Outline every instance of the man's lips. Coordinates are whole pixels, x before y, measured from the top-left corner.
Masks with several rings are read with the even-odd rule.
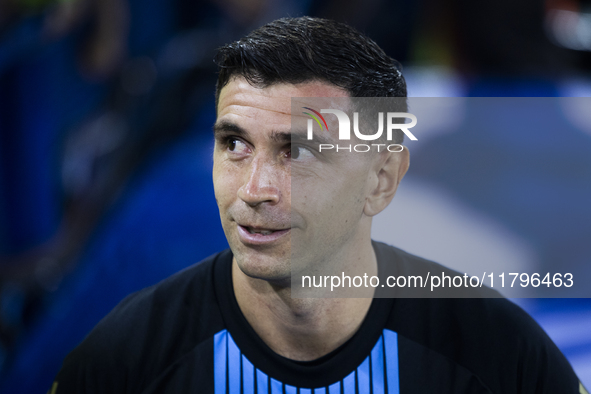
[[[291,228],[279,229],[275,229],[262,227],[237,224],[239,237],[244,244],[262,245],[272,243],[276,241],[284,236],[290,232]]]

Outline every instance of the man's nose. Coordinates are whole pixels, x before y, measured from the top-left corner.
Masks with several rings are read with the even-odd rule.
[[[275,163],[271,160],[266,159],[262,157],[257,158],[255,157],[251,162],[243,184],[238,190],[238,197],[251,206],[256,206],[263,203],[277,204],[281,199],[281,189],[280,184],[285,178],[281,171],[280,166]]]

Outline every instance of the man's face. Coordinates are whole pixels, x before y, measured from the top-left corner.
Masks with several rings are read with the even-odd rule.
[[[366,198],[377,178],[369,175],[375,161],[358,154],[319,154],[310,146],[293,144],[291,138],[292,128],[291,97],[327,97],[326,104],[310,103],[303,98],[300,107],[312,105],[316,107],[330,108],[330,97],[349,97],[345,91],[333,85],[321,82],[309,82],[296,85],[277,84],[263,89],[251,86],[244,78],[235,78],[223,88],[220,94],[215,132],[214,166],[213,175],[215,193],[225,234],[240,269],[248,276],[284,284],[290,279],[292,254],[304,266],[309,267],[343,254],[363,235],[369,237],[369,222],[363,213]],[[304,127],[293,131],[305,135],[306,116],[300,112],[293,115]],[[337,136],[324,135],[325,139],[336,141]],[[329,129],[337,130],[335,118],[335,125],[329,124]]]

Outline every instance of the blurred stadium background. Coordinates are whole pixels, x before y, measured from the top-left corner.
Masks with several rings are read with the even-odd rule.
[[[411,97],[589,97],[591,92],[591,0],[504,0],[480,2],[453,0],[0,0],[0,393],[46,393],[65,356],[99,320],[126,295],[147,286],[227,246],[219,222],[211,178],[211,126],[214,120],[215,49],[268,21],[284,16],[322,16],[344,21],[365,32],[404,65]],[[560,262],[566,266],[591,267],[591,130],[589,116],[591,100],[579,99],[561,111],[538,111],[539,123],[569,124],[548,141],[529,129],[516,137],[471,127],[466,113],[446,131],[428,136],[412,153],[411,168],[390,211],[379,224],[382,237],[412,252],[449,264],[485,258]],[[564,352],[587,387],[591,386],[591,301],[584,299],[516,299],[539,322]],[[468,234],[472,235],[470,248],[460,247]],[[420,245],[416,241],[410,228],[422,234]]]

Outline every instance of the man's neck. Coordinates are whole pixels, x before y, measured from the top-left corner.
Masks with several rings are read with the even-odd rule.
[[[234,259],[232,269],[232,277],[234,290],[239,307],[247,320],[262,340],[275,352],[285,357],[300,361],[310,361],[323,356],[338,348],[354,335],[362,324],[372,302],[372,298],[327,298],[291,299],[291,287],[274,285],[264,280],[249,277],[242,272]],[[360,270],[369,275],[377,275],[377,261],[370,242],[364,248],[358,249],[358,256],[354,256],[356,271]]]

